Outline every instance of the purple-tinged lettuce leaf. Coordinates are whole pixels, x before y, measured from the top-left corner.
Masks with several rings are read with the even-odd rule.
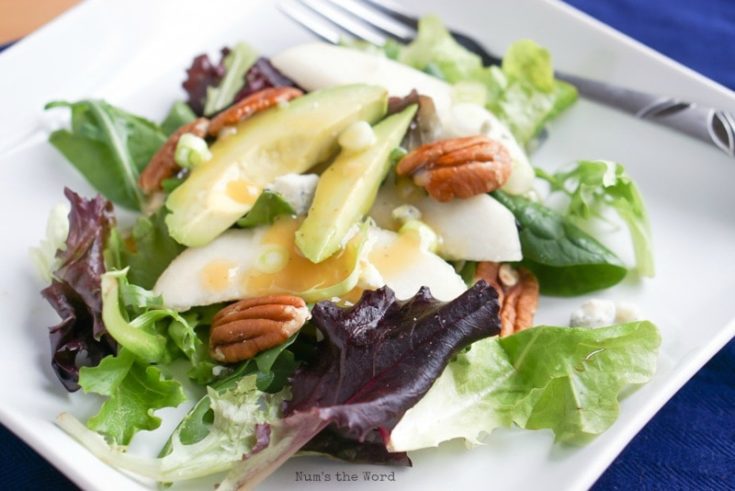
[[[320,302],[312,310],[312,321],[324,336],[316,361],[297,370],[292,380],[292,399],[284,405],[284,419],[271,424],[270,445],[233,469],[219,489],[224,490],[256,485],[328,426],[345,438],[360,441],[379,442],[385,438],[407,410],[423,396],[442,372],[452,357],[474,341],[499,333],[498,303],[496,291],[483,282],[479,282],[455,300],[445,303],[435,300],[427,288],[423,288],[410,300],[399,302],[388,287],[366,292],[355,306],[345,310],[330,302]]]
[[[62,384],[71,392],[79,388],[78,382],[79,368],[83,366],[96,366],[105,356],[116,353],[116,344],[106,331],[101,317],[102,307],[100,277],[105,271],[103,252],[111,229],[115,222],[111,203],[100,196],[90,199],[83,198],[69,189],[65,189],[65,194],[71,205],[69,216],[69,232],[66,242],[66,249],[56,252],[60,266],[53,274],[52,284],[41,293],[62,318],[61,322],[50,329],[50,336],[52,355],[52,366]]]
[[[248,70],[245,75],[245,83],[242,89],[235,95],[234,102],[237,102],[254,93],[265,89],[279,87],[298,87],[296,83],[284,75],[273,66],[268,58],[260,57]]]
[[[182,86],[188,95],[187,103],[197,116],[202,116],[204,112],[204,107],[207,95],[207,89],[210,87],[216,87],[221,81],[225,74],[224,60],[229,53],[228,47],[221,50],[221,58],[217,64],[212,63],[208,55],[202,54],[194,58],[191,66],[187,70],[187,77]]]

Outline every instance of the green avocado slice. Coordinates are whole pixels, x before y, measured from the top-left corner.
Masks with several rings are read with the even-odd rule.
[[[375,143],[363,149],[356,151],[344,149],[320,178],[311,207],[305,220],[296,233],[296,245],[304,256],[316,264],[323,261],[341,249],[350,231],[370,209],[376,197],[379,187],[391,168],[390,154],[401,142],[416,112],[417,106],[413,105],[383,120],[373,128],[376,139]]]
[[[230,227],[250,209],[264,188],[276,178],[284,174],[304,172],[318,163],[325,162],[336,153],[338,135],[353,122],[363,120],[373,123],[385,116],[387,105],[387,91],[381,87],[359,84],[334,87],[313,92],[262,112],[236,125],[234,134],[219,138],[210,148],[212,158],[194,169],[186,181],[171,193],[165,204],[171,212],[166,220],[171,236],[185,246],[203,246]]]

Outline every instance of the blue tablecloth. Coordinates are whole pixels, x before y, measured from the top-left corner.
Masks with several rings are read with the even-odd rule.
[[[595,491],[618,490],[735,490],[735,341],[732,341],[691,380],[655,417],[631,443],[593,487]],[[658,50],[735,90],[735,0],[567,0],[573,5]],[[0,488],[12,490],[74,490],[75,486],[7,430],[0,425]]]

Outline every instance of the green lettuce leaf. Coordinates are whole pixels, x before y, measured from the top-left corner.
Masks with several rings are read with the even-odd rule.
[[[401,50],[398,56],[398,61],[437,76],[451,83],[480,77],[483,69],[482,62],[479,56],[467,50],[457,43],[437,16],[425,16],[420,19],[416,38]]]
[[[167,328],[171,322],[178,322],[177,343],[187,355],[196,350],[197,343],[201,343],[190,321],[177,312],[164,307],[160,298],[152,293],[126,281],[127,269],[118,271],[109,271],[101,276],[102,308],[102,317],[108,332],[120,346],[125,348],[141,360],[150,363],[169,363],[174,357],[170,348]]]
[[[612,286],[620,282],[627,275],[627,270],[618,257],[599,242],[580,228],[570,219],[539,203],[534,202],[520,196],[515,196],[496,190],[492,195],[512,212],[520,226],[519,236],[521,243],[523,258],[522,264],[533,272],[539,280],[542,293],[561,296],[575,296]]]
[[[88,427],[107,437],[110,442],[117,445],[127,445],[138,430],[152,430],[159,427],[161,419],[153,415],[153,410],[167,407],[175,407],[186,399],[180,384],[176,381],[165,378],[159,368],[139,362],[131,352],[122,348],[116,356],[110,355],[106,357],[96,367],[84,367],[80,369],[79,384],[86,393],[96,393],[107,397],[98,413],[88,420]]]
[[[141,210],[145,204],[145,198],[137,183],[139,175],[155,153],[166,140],[166,136],[156,124],[115,107],[103,101],[90,100],[73,103],[58,101],[47,104],[46,109],[63,107],[71,109],[71,129],[63,129],[53,132],[49,139],[51,144],[65,156],[90,183],[93,187],[111,201],[128,209]]]
[[[184,434],[178,430],[174,433],[166,454],[158,458],[147,458],[126,453],[117,446],[107,444],[95,433],[87,429],[72,416],[64,412],[57,420],[58,424],[99,458],[122,469],[162,482],[187,480],[227,470],[244,457],[257,452],[268,445],[270,437],[270,424],[278,420],[282,403],[291,395],[287,389],[274,394],[264,393],[256,389],[256,375],[241,377],[225,390],[208,389],[208,405],[201,414],[209,413],[210,422],[204,435],[198,435],[192,443],[184,443]]]
[[[643,276],[653,277],[655,272],[650,225],[643,200],[637,186],[627,174],[622,164],[601,160],[581,161],[569,170],[549,174],[541,170],[537,170],[537,175],[551,184],[552,191],[563,192],[569,196],[570,200],[566,216],[584,223],[594,218],[602,218],[604,208],[613,208],[627,226],[632,240],[638,272]]]
[[[237,221],[237,226],[243,228],[249,228],[262,225],[268,225],[273,223],[278,216],[285,215],[295,215],[297,211],[279,194],[271,191],[265,190],[260,195],[249,212],[243,217]]]
[[[257,59],[258,55],[251,47],[244,43],[237,43],[224,58],[225,73],[224,77],[217,87],[208,87],[204,111],[204,114],[208,116],[215,114],[228,106],[234,101],[236,95],[245,83],[245,75],[249,68],[254,64]]]
[[[486,79],[489,89],[488,108],[507,124],[516,138],[522,145],[526,145],[536,136],[546,123],[558,115],[577,100],[577,91],[571,84],[555,80],[550,52],[529,39],[514,42],[504,56],[501,69],[490,69]]]
[[[556,327],[535,327],[504,338],[494,337],[477,342],[451,362],[423,399],[406,413],[390,435],[389,450],[404,451],[433,446],[454,438],[464,438],[473,443],[482,443],[483,437],[499,427],[508,427],[514,424],[527,429],[552,429],[557,441],[574,444],[583,443],[607,430],[618,417],[620,392],[628,385],[646,383],[655,372],[660,336],[655,326],[647,320],[595,329]]]

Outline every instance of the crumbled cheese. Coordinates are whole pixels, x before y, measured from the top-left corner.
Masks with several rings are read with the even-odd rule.
[[[343,149],[354,151],[360,150],[372,145],[376,142],[376,137],[372,127],[365,121],[356,121],[350,125],[339,135],[338,142]]]
[[[638,305],[631,302],[616,302],[616,308],[615,323],[624,323],[637,321],[641,319],[641,314],[640,309]]]
[[[570,323],[570,327],[600,327],[610,325],[614,323],[616,318],[616,309],[615,305],[612,301],[599,299],[592,299],[585,302],[576,310],[571,314]]]
[[[313,199],[319,178],[316,174],[286,174],[275,179],[268,188],[271,191],[280,195],[295,211],[299,215],[305,214],[309,208]]]

